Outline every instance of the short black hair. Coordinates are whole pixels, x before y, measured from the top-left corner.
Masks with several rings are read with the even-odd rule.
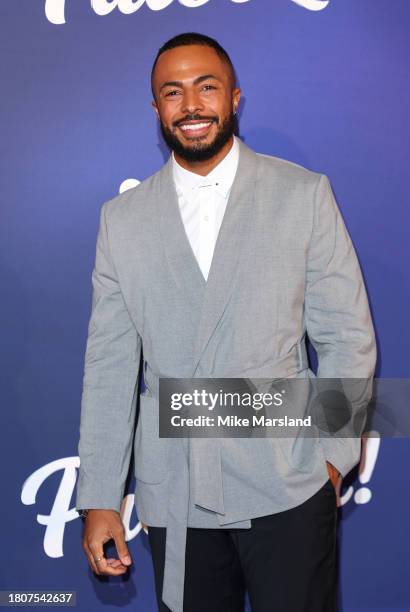
[[[155,98],[153,87],[153,76],[156,65],[159,58],[165,51],[182,46],[197,45],[201,45],[209,47],[215,50],[219,57],[227,64],[230,71],[232,87],[236,87],[237,80],[235,70],[231,60],[228,54],[225,50],[215,39],[203,34],[195,32],[187,32],[175,36],[163,44],[159,50],[154,61],[151,72],[151,86],[152,92]]]

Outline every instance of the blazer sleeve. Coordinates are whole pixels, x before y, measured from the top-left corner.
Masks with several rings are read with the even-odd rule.
[[[126,308],[110,250],[106,218],[106,203],[101,209],[96,248],[95,264],[92,274],[93,295],[85,357],[78,452],[80,460],[79,476],[77,482],[76,509],[95,508],[120,510],[129,466],[133,440],[141,347],[141,340]]]
[[[352,243],[335,200],[328,178],[324,175],[320,175],[315,195],[315,206],[313,226],[307,264],[305,298],[305,319],[307,334],[317,353],[318,361],[317,378],[357,379],[361,379],[361,389],[360,406],[366,405],[371,398],[371,391],[376,361],[376,341],[365,286],[357,257]],[[337,437],[329,435],[321,436],[320,440],[326,460],[333,464],[344,477],[360,459],[361,442],[360,437],[352,432],[352,436]],[[327,410],[336,409],[331,406],[326,406]],[[352,414],[352,423],[356,415]]]

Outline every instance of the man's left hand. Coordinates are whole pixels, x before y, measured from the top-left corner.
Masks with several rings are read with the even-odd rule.
[[[337,492],[338,492],[338,488],[339,480],[341,476],[340,473],[330,462],[326,461],[327,470],[328,470],[329,477],[336,491]]]

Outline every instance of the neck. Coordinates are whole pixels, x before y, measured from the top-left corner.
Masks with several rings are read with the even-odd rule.
[[[194,162],[188,161],[180,156],[174,152],[174,156],[176,161],[185,169],[200,175],[205,176],[209,174],[226,156],[232,148],[234,140],[232,135],[230,139],[216,155],[209,159],[204,161],[198,161]]]

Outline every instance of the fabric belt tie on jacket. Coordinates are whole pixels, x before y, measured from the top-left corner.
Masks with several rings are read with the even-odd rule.
[[[221,449],[220,438],[174,438],[171,442],[175,442],[169,455],[169,497],[167,515],[164,576],[162,599],[172,612],[183,612],[185,565],[185,555],[190,494],[195,505],[221,515],[225,514],[223,491]],[[245,372],[248,378],[281,377],[291,377],[308,368],[308,360],[304,342],[295,346],[293,350],[270,366],[270,374],[264,366],[254,373]],[[159,378],[151,369],[148,363],[144,361],[144,381],[149,393],[159,399]],[[190,472],[192,486],[194,490],[190,490]]]

